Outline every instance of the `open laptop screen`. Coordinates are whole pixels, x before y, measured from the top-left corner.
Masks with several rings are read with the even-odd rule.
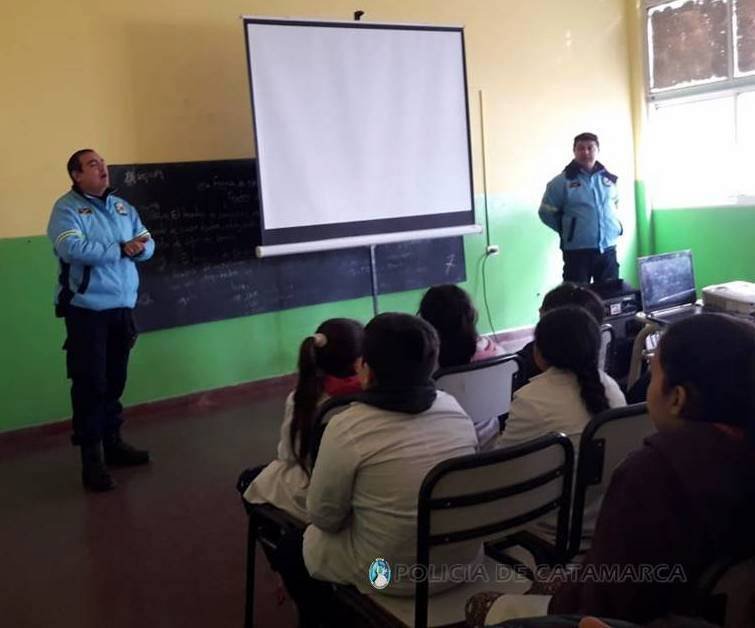
[[[696,300],[696,295],[691,250],[638,258],[641,291],[643,308],[646,313],[685,304],[693,304]]]

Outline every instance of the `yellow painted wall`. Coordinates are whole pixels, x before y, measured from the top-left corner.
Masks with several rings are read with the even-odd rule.
[[[64,161],[75,148],[94,147],[112,164],[239,158],[252,156],[251,116],[243,34],[239,14],[349,19],[356,7],[366,11],[366,20],[465,25],[476,191],[479,208],[482,194],[479,89],[483,94],[491,236],[502,252],[485,263],[489,308],[484,308],[482,274],[485,239],[465,237],[467,280],[464,284],[481,311],[480,331],[534,324],[543,293],[560,281],[561,263],[557,237],[536,219],[543,187],[571,158],[571,140],[578,131],[593,130],[601,136],[604,163],[620,177],[621,217],[628,231],[619,244],[624,276],[633,279],[636,248],[633,191],[632,96],[627,34],[632,14],[628,0],[368,0],[358,3],[330,0],[318,3],[301,0],[86,0],[6,0],[0,19],[0,262],[5,300],[0,310],[3,349],[0,353],[0,432],[55,420],[70,413],[63,351],[64,325],[51,314],[56,265],[44,233],[52,202],[69,187]],[[366,321],[371,313],[370,299],[358,299],[143,334],[133,353],[124,403],[131,405],[288,373],[295,369],[297,343],[326,317],[349,316]],[[416,312],[421,291],[380,296],[380,309]]]
[[[317,3],[301,0],[133,0],[122,2],[99,0],[10,0],[0,21],[0,74],[2,81],[0,128],[4,149],[0,154],[0,238],[43,234],[52,201],[69,186],[63,164],[74,148],[93,146],[111,163],[154,162],[249,157],[252,153],[251,118],[240,14],[350,19],[355,3],[333,0]],[[375,0],[359,3],[368,20],[465,25],[470,93],[473,114],[477,192],[481,192],[479,125],[476,91],[482,89],[485,112],[489,192],[536,204],[546,182],[570,160],[570,140],[577,131],[594,130],[601,136],[604,163],[621,177],[624,223],[633,224],[633,162],[631,101],[625,0]]]

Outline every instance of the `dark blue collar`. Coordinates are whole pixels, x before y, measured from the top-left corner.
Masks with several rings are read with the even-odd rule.
[[[104,191],[103,195],[99,196],[91,195],[84,192],[80,189],[78,185],[74,184],[72,186],[72,190],[81,196],[85,198],[95,198],[105,202],[110,194],[114,193],[114,189],[108,188]]]
[[[572,160],[563,170],[567,180],[571,180],[576,179],[579,173],[583,171],[583,167],[574,160]],[[597,160],[591,174],[601,173],[606,178],[610,180],[615,184],[618,177],[607,171],[603,165]]]

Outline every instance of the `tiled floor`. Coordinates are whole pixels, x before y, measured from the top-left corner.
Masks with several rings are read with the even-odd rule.
[[[221,405],[199,402],[181,409],[133,420],[123,431],[129,442],[151,449],[153,461],[148,467],[114,471],[119,487],[107,494],[86,494],[80,484],[78,450],[71,447],[65,434],[47,436],[0,450],[0,625],[15,628],[36,627],[116,628],[135,627],[241,627],[244,604],[245,515],[233,485],[240,469],[270,460],[274,454],[286,388],[278,387],[260,396],[236,398]],[[274,583],[262,553],[258,551],[257,626],[294,627],[296,614],[290,601],[276,605]]]

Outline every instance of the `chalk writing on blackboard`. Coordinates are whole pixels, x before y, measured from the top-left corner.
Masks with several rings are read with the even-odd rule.
[[[369,253],[366,248],[340,250],[261,259],[255,258],[254,249],[260,241],[260,219],[255,164],[253,160],[219,161],[111,166],[111,179],[119,194],[135,205],[157,244],[154,258],[141,266],[141,286],[136,315],[140,330],[147,331],[354,298],[369,295],[371,289]],[[463,243],[461,237],[380,245],[376,250],[380,294],[427,287],[434,284],[463,281],[465,277]]]

